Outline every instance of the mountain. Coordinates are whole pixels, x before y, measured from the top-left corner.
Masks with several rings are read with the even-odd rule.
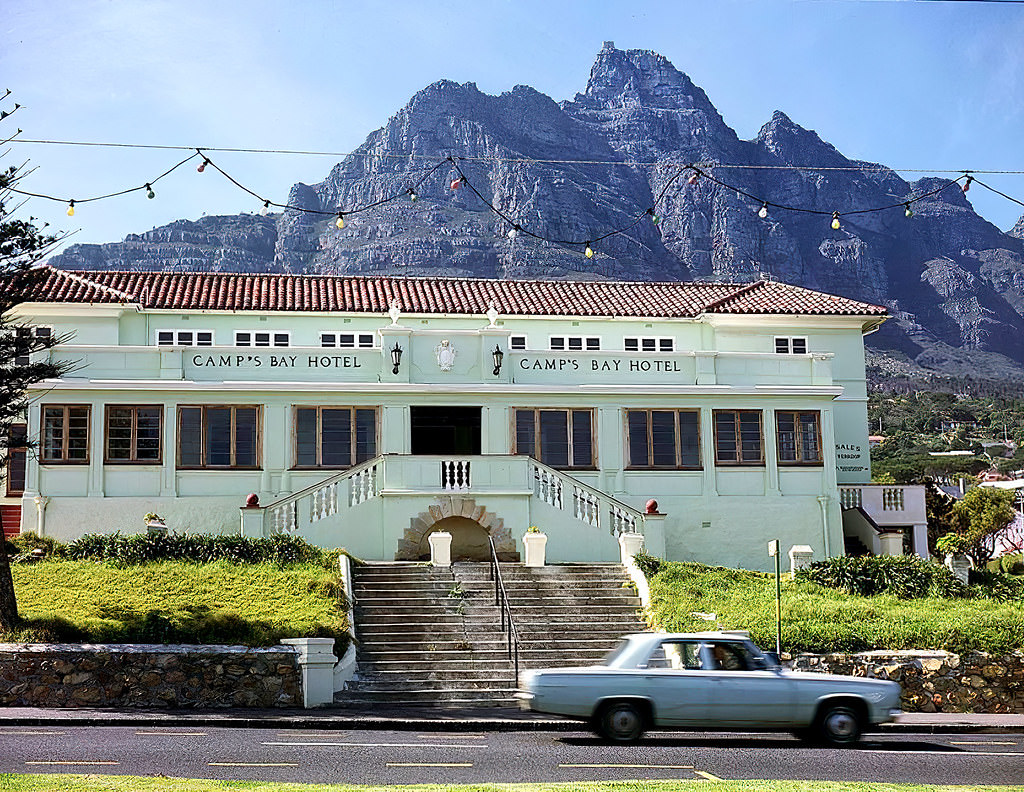
[[[883,165],[850,159],[778,110],[752,140],[741,140],[723,119],[705,93],[665,58],[647,50],[619,50],[607,41],[595,60],[585,91],[561,104],[525,85],[491,97],[471,83],[436,82],[423,90],[316,185],[295,184],[288,204],[324,212],[363,206],[417,185],[418,202],[402,199],[347,218],[344,230],[336,229],[333,216],[291,211],[265,217],[250,215],[182,220],[114,244],[73,246],[50,261],[63,268],[175,269],[596,279],[743,281],[768,277],[888,306],[894,318],[868,341],[903,371],[1024,380],[1024,218],[1007,234],[977,215],[959,186],[937,178],[908,182]],[[556,239],[584,240],[632,223],[637,214],[657,203],[660,225],[644,220],[626,233],[596,242],[593,260],[574,248],[507,234],[510,224],[493,214],[470,189],[451,190],[454,169],[448,162],[423,180],[427,168],[453,155],[476,189],[524,228]],[[735,188],[731,190],[702,177],[691,186],[685,178],[669,181],[688,162]],[[760,205],[736,189],[777,205],[816,209],[823,215],[772,209],[764,220],[757,215]],[[903,202],[946,186],[913,206],[913,217],[905,217]],[[830,229],[830,213],[843,213],[841,229]],[[886,212],[859,214],[856,210],[892,205]]]

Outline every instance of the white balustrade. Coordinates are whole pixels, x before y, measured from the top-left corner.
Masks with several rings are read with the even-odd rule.
[[[440,469],[441,489],[445,491],[468,491],[471,485],[470,470],[470,461],[463,459],[455,459],[453,460],[441,460]]]
[[[604,519],[601,514],[607,514],[609,532],[615,536],[624,533],[643,533],[644,518],[641,512],[596,489],[590,487],[563,473],[531,459],[531,465],[535,497],[560,510],[564,509],[562,492],[571,486],[572,498],[570,510],[573,517],[590,526],[600,528]]]
[[[600,521],[600,506],[599,501],[596,495],[574,484],[573,487],[573,510],[575,518],[595,527],[599,527]]]
[[[613,503],[609,506],[610,527],[610,531],[613,535],[617,536],[623,533],[638,533],[636,515]]]
[[[862,507],[863,495],[862,489],[858,487],[840,487],[840,500],[841,508],[845,509]]]
[[[349,480],[349,507],[355,506],[379,495],[378,474],[379,463],[375,462],[353,473]]]
[[[904,490],[901,486],[900,488],[886,488],[882,490],[882,508],[886,511],[903,511],[905,507],[904,504]]]
[[[338,513],[342,506],[339,496],[342,486],[347,488],[347,506],[352,507],[379,495],[381,482],[383,478],[383,462],[381,456],[304,489],[267,506],[264,511],[264,534],[287,534],[296,532],[301,520],[312,524]]]
[[[297,502],[293,501],[274,506],[268,508],[270,525],[270,535],[286,534],[294,532],[296,530],[298,522],[297,511]]]
[[[559,509],[563,509],[562,486],[562,480],[554,470],[541,467],[533,462],[534,493],[540,500]]]

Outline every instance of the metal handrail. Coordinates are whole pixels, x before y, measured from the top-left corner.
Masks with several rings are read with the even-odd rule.
[[[495,544],[492,537],[488,536],[491,554],[491,571],[490,576],[495,584],[495,605],[500,607],[501,629],[506,635],[508,657],[513,662],[514,670],[514,684],[518,687],[519,673],[519,635],[513,620],[509,601],[501,575]]]

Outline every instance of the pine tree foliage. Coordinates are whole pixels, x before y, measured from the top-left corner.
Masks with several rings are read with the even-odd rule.
[[[59,242],[59,238],[44,233],[34,225],[33,218],[21,219],[13,216],[19,209],[20,196],[13,191],[25,174],[23,167],[8,167],[0,172],[0,471],[4,471],[10,450],[12,424],[23,422],[28,404],[26,389],[34,383],[59,376],[67,370],[67,365],[49,362],[41,353],[63,340],[52,335],[39,335],[12,314],[12,309],[25,301],[46,274],[45,269],[38,268],[38,262]],[[17,606],[8,557],[0,541],[0,632],[11,629],[17,621]],[[24,441],[18,438],[15,443],[22,445]]]

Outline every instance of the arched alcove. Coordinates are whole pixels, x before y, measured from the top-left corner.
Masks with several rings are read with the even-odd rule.
[[[519,561],[519,555],[515,541],[511,536],[502,519],[476,503],[475,499],[457,496],[441,496],[423,512],[412,518],[399,544],[395,559],[404,561],[429,560],[430,552],[427,537],[432,532],[445,530],[452,534],[452,560],[470,560],[485,561],[491,558],[487,536],[493,539],[499,561]]]

